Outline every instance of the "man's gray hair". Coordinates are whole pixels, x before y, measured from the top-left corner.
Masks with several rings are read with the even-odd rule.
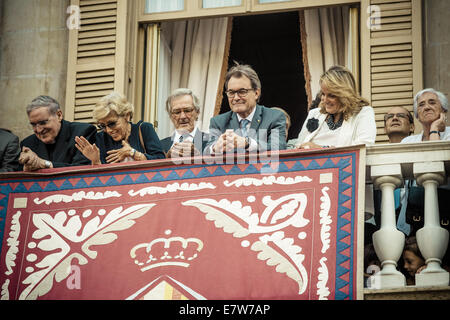
[[[40,95],[32,100],[32,102],[27,106],[26,111],[28,115],[29,115],[32,110],[42,107],[48,107],[50,114],[54,115],[60,110],[60,106],[57,100],[49,96],[44,95]]]
[[[414,113],[416,118],[418,118],[418,100],[420,96],[427,92],[429,92],[435,94],[438,98],[440,102],[442,107],[447,113],[448,109],[448,100],[447,98],[443,93],[432,88],[427,88],[420,91],[415,95],[414,100]]]
[[[193,101],[193,105],[197,113],[200,113],[200,99],[194,93],[191,89],[185,88],[178,88],[173,91],[171,95],[167,98],[166,103],[166,110],[170,116],[171,112],[171,107],[172,101],[176,98],[187,95],[191,96]]]
[[[226,75],[225,82],[225,86],[227,90],[228,88],[228,84],[229,80],[233,77],[236,78],[240,78],[243,76],[247,77],[250,80],[252,89],[257,90],[257,89],[261,90],[261,82],[256,72],[250,65],[244,64],[239,64],[239,63],[235,61],[234,64],[227,73]],[[258,102],[260,97],[259,95],[257,103]]]

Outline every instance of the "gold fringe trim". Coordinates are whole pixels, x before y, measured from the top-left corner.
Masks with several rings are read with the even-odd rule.
[[[306,30],[304,10],[300,10],[299,13],[299,20],[301,40],[302,52],[302,57],[304,69],[305,86],[307,97],[308,105],[307,110],[309,111],[310,106],[312,102],[311,83],[311,77],[308,59],[307,54],[308,50],[307,45],[307,35]]]
[[[229,17],[228,19],[227,28],[226,41],[224,51],[224,56],[223,61],[218,88],[217,92],[216,101],[214,112],[214,116],[218,115],[220,112],[222,102],[223,98],[223,89],[225,80],[225,76],[228,68],[228,64],[231,42],[231,38],[233,22],[233,17]]]

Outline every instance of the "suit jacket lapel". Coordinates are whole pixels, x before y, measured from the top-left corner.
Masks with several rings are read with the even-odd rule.
[[[250,129],[257,131],[261,123],[262,119],[262,109],[260,105],[256,105],[255,109],[256,107],[255,113],[252,119],[251,126],[250,124]]]
[[[195,135],[193,139],[193,141],[195,148],[199,150],[202,154],[203,150],[203,133],[199,130],[201,129],[197,129]]]
[[[237,115],[236,113],[232,112],[231,115],[230,124],[231,128],[229,128],[234,130],[232,131],[234,131],[240,130],[240,124],[238,120]]]

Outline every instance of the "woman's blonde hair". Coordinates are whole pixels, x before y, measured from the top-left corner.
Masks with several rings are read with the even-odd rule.
[[[134,112],[134,108],[132,104],[128,102],[125,96],[118,92],[115,91],[101,98],[96,104],[93,110],[93,117],[95,121],[101,120],[110,115],[111,112],[115,112],[120,117],[130,114],[130,120],[132,119]]]
[[[352,116],[360,112],[362,107],[369,105],[368,101],[359,95],[356,89],[356,83],[353,75],[350,70],[342,66],[333,66],[326,71],[321,77],[319,82],[321,86],[325,86],[330,93],[336,96],[341,106],[341,111],[343,114],[344,120],[348,120]],[[326,114],[325,104],[322,101],[319,106],[321,113]]]

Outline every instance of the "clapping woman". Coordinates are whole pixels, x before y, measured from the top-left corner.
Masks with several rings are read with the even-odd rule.
[[[77,149],[87,158],[91,160],[92,164],[111,163],[157,159],[161,159],[165,158],[160,141],[151,123],[144,122],[140,121],[136,124],[131,122],[134,110],[133,105],[121,94],[116,91],[100,99],[94,108],[93,113],[93,117],[101,131],[97,133],[95,144],[91,144],[83,137],[75,137]]]
[[[373,108],[369,106],[368,101],[361,97],[356,90],[355,80],[352,74],[347,68],[340,66],[333,66],[324,73],[320,79],[320,85],[322,94],[322,98],[318,108],[310,110],[297,139],[296,148],[305,149],[335,147],[362,144],[370,145],[374,144],[376,136],[376,126]]]

